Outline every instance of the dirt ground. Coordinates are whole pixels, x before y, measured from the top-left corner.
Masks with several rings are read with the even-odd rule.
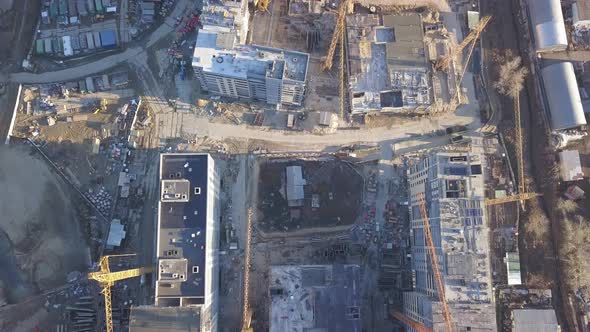
[[[34,0],[21,0],[17,1],[9,0],[0,0],[0,64],[3,64],[2,71],[7,70],[14,69],[14,66],[6,66],[7,63],[13,65],[20,65],[21,60],[26,54],[30,48],[35,24],[37,20],[40,7],[40,1]],[[6,8],[12,3],[13,5],[11,9]]]
[[[337,160],[315,161],[292,160],[281,162],[268,162],[261,165],[259,184],[259,202],[258,206],[261,216],[259,225],[265,232],[280,231],[292,231],[296,229],[312,227],[324,227],[348,225],[354,223],[358,214],[362,198],[359,189],[363,187],[363,180],[360,174],[349,165]],[[299,208],[289,208],[285,193],[286,189],[286,166],[302,166],[303,176],[307,183],[304,187],[305,197],[303,206]],[[312,208],[312,195],[317,195],[319,208]]]
[[[88,252],[86,244],[80,234],[78,223],[68,188],[48,167],[44,161],[35,156],[28,146],[0,146],[0,186],[2,190],[0,201],[0,210],[4,216],[0,220],[0,233],[2,248],[0,259],[0,280],[3,285],[11,285],[4,289],[9,303],[16,303],[30,295],[65,284],[67,274],[72,271],[86,271],[88,264]]]

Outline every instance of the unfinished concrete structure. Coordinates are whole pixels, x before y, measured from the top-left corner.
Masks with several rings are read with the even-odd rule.
[[[496,331],[496,313],[492,298],[488,232],[484,199],[484,178],[482,173],[484,158],[476,154],[452,152],[439,152],[428,155],[410,169],[408,177],[410,195],[411,241],[412,268],[415,275],[414,291],[404,292],[404,313],[410,318],[434,329],[434,331],[444,330],[441,304],[438,300],[436,283],[425,243],[424,224],[421,216],[418,196],[421,192],[425,196],[433,240],[435,244],[446,294],[456,330]]]
[[[200,307],[200,331],[217,331],[218,301],[218,286],[219,198],[219,178],[214,161],[209,154],[162,154],[160,158],[160,169],[161,191],[158,218],[157,251],[158,268],[155,295],[155,305],[161,307],[174,307],[181,311],[188,307]]]
[[[249,20],[248,1],[244,0],[233,1],[229,0],[209,0],[204,3],[202,13],[200,16],[200,21],[202,25],[202,30],[217,32],[241,44],[245,44],[249,28],[248,24]]]
[[[129,323],[129,332],[159,332],[163,331],[172,332],[201,331],[200,318],[201,312],[198,307],[166,307],[144,306],[131,307]]]
[[[360,310],[361,297],[360,288],[360,269],[358,265],[305,265],[301,266],[272,266],[270,270],[269,289],[271,299],[270,316],[270,332],[281,332],[288,331],[293,332],[316,331],[361,332],[362,328]]]
[[[290,51],[267,47],[244,45],[234,45],[231,39],[216,31],[200,30],[197,39],[192,62],[193,68],[202,88],[215,95],[237,98],[253,99],[263,101],[270,104],[301,105],[304,97],[309,55],[305,53]]]
[[[403,109],[427,108],[432,102],[431,79],[424,38],[422,19],[419,14],[411,14],[397,15],[357,14],[348,16],[346,21],[347,29],[348,64],[350,81],[351,107],[351,113],[363,113],[381,111],[393,111]]]
[[[513,325],[513,331],[524,332],[559,332],[561,329],[557,321],[555,310],[551,309],[517,309],[512,311]]]

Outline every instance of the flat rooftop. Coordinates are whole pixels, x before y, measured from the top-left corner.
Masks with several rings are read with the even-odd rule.
[[[161,182],[158,224],[158,279],[156,287],[156,298],[174,298],[187,297],[200,299],[195,304],[199,303],[204,297],[207,203],[207,189],[209,156],[205,154],[162,154],[160,161],[160,176]]]
[[[197,39],[192,62],[193,67],[201,67],[206,72],[242,79],[255,78],[263,79],[267,78],[285,79],[304,82],[306,78],[309,55],[304,53],[254,45],[233,45],[225,40],[224,35],[217,31],[200,30]]]
[[[523,332],[552,332],[561,331],[557,321],[556,314],[553,309],[516,309],[512,311],[513,321],[513,327],[514,331]]]
[[[129,332],[159,332],[163,331],[174,332],[184,332],[188,331],[195,332],[200,332],[200,307],[167,307],[145,306],[137,306],[131,308],[129,323]]]
[[[270,318],[270,332],[306,332],[310,331],[327,332],[359,332],[363,329],[360,313],[361,294],[360,289],[360,268],[356,265],[311,265],[307,266],[272,266],[269,286],[271,299]]]

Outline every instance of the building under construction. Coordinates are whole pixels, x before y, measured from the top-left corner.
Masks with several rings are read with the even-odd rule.
[[[404,293],[404,313],[407,317],[436,331],[443,331],[445,326],[435,278],[427,251],[424,226],[425,224],[420,212],[421,202],[420,196],[423,195],[430,222],[430,228],[439,263],[445,295],[455,331],[496,331],[496,313],[491,284],[488,230],[486,218],[484,198],[484,158],[476,154],[453,152],[440,152],[430,154],[411,167],[408,177],[411,200],[410,205],[412,271],[414,275],[413,290]]]
[[[293,332],[316,331],[362,332],[361,316],[360,269],[358,265],[303,265],[301,266],[274,266],[270,267],[269,290],[271,303],[270,312],[270,332],[281,332],[288,331]]]
[[[397,109],[427,107],[432,103],[433,98],[432,94],[429,64],[425,48],[423,24],[420,14],[395,15],[391,14],[386,15],[370,14],[357,14],[346,17],[347,29],[349,77],[352,113],[362,113],[380,111],[392,111]]]

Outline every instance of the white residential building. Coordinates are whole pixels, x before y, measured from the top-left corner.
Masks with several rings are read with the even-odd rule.
[[[157,244],[157,258],[158,264],[155,297],[156,307],[177,308],[181,311],[190,308],[200,309],[200,332],[217,331],[218,317],[219,269],[218,261],[219,241],[219,176],[213,159],[207,154],[195,154],[173,153],[160,156],[160,178],[161,182],[158,221]]]
[[[304,53],[260,46],[240,45],[234,45],[231,33],[224,33],[216,31],[200,30],[197,39],[192,64],[195,74],[203,89],[213,94],[227,97],[259,100],[271,104],[278,104],[300,106],[303,102],[309,55]]]

